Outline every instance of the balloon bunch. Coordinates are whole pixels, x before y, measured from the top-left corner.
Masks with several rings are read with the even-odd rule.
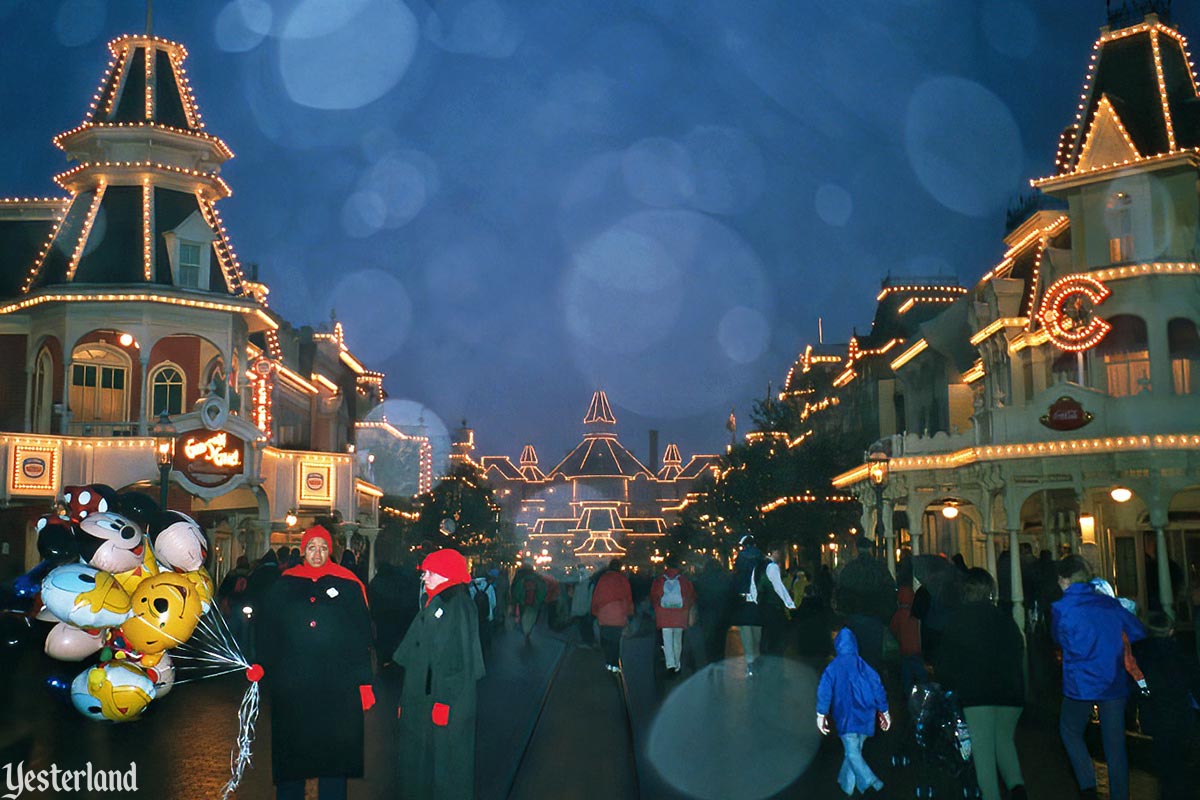
[[[204,567],[209,545],[201,525],[181,512],[160,509],[150,497],[138,492],[118,493],[107,485],[66,486],[57,512],[43,516],[38,522],[38,550],[44,560],[40,568],[50,567],[40,585],[41,610],[38,617],[56,623],[45,639],[45,652],[55,659],[77,662],[99,657],[72,681],[70,690],[73,706],[85,716],[122,723],[138,718],[152,700],[165,696],[175,683],[175,666],[168,651],[188,641],[212,603],[213,580]]]

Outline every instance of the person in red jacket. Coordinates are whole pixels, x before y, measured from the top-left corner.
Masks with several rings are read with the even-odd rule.
[[[650,595],[657,627],[661,631],[666,670],[679,674],[684,629],[689,626],[690,613],[695,601],[695,590],[690,580],[680,573],[678,559],[670,556],[666,561],[667,568],[664,573],[656,578],[652,586]]]
[[[901,585],[897,593],[897,609],[893,615],[890,624],[890,631],[899,644],[902,689],[906,694],[916,683],[924,683],[928,677],[921,646],[921,621],[911,613],[915,595],[912,585]]]
[[[613,559],[606,570],[598,576],[592,598],[591,609],[599,625],[601,642],[605,657],[607,670],[620,674],[620,642],[623,629],[634,612],[631,586],[629,581],[622,571],[621,559]]]

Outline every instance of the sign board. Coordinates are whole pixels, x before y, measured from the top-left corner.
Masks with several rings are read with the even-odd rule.
[[[1047,289],[1037,315],[1041,321],[1050,340],[1061,350],[1078,352],[1095,346],[1111,328],[1111,324],[1097,314],[1096,307],[1103,303],[1111,294],[1111,290],[1098,280],[1086,274],[1072,274],[1059,279]]]
[[[298,473],[299,487],[298,494],[301,504],[313,504],[328,505],[332,503],[333,495],[333,470],[332,465],[326,462],[320,462],[300,460]]]
[[[1069,431],[1081,428],[1090,423],[1094,418],[1092,414],[1084,409],[1080,402],[1068,396],[1062,396],[1050,405],[1047,413],[1040,418],[1040,422],[1048,428],[1058,431]]]
[[[31,496],[54,496],[57,492],[59,464],[59,448],[36,445],[18,444],[13,445],[12,451],[13,455],[9,478],[8,493],[12,495]]]
[[[208,488],[217,487],[228,482],[234,477],[243,473],[245,468],[245,442],[240,438],[225,431],[215,432],[203,429],[190,431],[179,434],[176,440],[173,467],[195,485]]]

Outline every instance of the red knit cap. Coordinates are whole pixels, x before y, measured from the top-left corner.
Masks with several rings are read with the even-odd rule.
[[[447,586],[459,584],[468,584],[471,580],[467,563],[464,557],[457,551],[453,549],[441,549],[432,553],[425,558],[420,566],[422,570],[438,574],[447,579]]]
[[[331,551],[333,546],[332,537],[328,530],[323,527],[318,525],[311,528],[305,531],[302,537],[301,544],[301,552],[305,550],[310,540],[319,537],[324,539]]]

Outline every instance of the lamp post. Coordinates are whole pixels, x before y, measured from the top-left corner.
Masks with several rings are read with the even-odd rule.
[[[151,431],[155,439],[155,452],[160,474],[160,505],[163,510],[167,509],[168,497],[168,481],[174,456],[176,429],[172,423],[165,409],[160,414]]]
[[[883,492],[888,483],[889,477],[889,457],[887,453],[882,447],[876,446],[867,454],[868,472],[870,481],[875,493],[876,504],[875,535],[875,541],[877,546],[884,540],[884,523]],[[890,539],[887,543],[889,571],[894,571],[894,558],[891,554],[893,549]]]

